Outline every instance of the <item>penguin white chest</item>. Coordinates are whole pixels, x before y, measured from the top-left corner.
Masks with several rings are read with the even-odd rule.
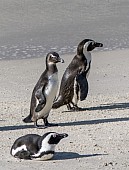
[[[88,70],[86,77],[88,78],[90,71],[90,64],[92,59],[91,55],[90,51],[89,53],[86,49],[82,51],[84,52],[83,53],[87,61],[87,65],[86,70]]]
[[[38,111],[38,115],[39,119],[41,117],[47,117],[52,107],[53,102],[55,98],[58,88],[58,73],[56,73],[52,74],[50,77],[49,75],[48,82],[48,83],[44,90],[44,94],[46,99],[46,103],[43,109],[39,112]]]
[[[53,97],[54,99],[57,92],[58,86],[58,77],[57,73],[55,73],[53,74],[50,76],[49,76],[48,80],[48,84],[45,89],[45,95],[48,100],[51,100],[52,99],[53,101]]]

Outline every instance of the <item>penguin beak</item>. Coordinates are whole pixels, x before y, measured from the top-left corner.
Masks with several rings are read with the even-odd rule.
[[[96,47],[103,47],[103,44],[101,43],[97,43],[96,41],[95,46]]]
[[[64,61],[61,57],[60,59],[59,57],[58,62],[64,63]]]
[[[68,137],[68,134],[64,133],[60,134],[57,135],[61,138],[59,139],[62,139]]]

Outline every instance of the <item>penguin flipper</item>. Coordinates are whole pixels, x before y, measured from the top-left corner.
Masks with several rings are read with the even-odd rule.
[[[52,107],[54,109],[56,109],[64,105],[63,102],[63,101],[61,96],[58,96],[54,101]]]
[[[41,111],[44,107],[46,103],[46,99],[44,94],[43,93],[43,88],[38,89],[35,93],[35,96],[39,103],[38,104],[35,110],[35,112],[37,112]]]
[[[87,79],[85,75],[86,75],[84,71],[83,73],[77,75],[76,78],[77,83],[79,88],[80,94],[80,98],[79,96],[80,100],[81,101],[82,101],[86,99],[88,92],[88,83]]]

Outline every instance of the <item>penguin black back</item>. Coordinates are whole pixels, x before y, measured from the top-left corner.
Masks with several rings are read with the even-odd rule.
[[[62,139],[68,136],[68,134],[64,133],[60,134],[55,132],[47,132],[42,136],[35,134],[28,134],[24,136],[20,137],[17,139],[16,140],[12,146],[10,152],[10,154],[16,158],[25,159],[32,159],[43,160],[47,160],[52,158],[55,152],[55,147],[60,141]]]
[[[60,87],[59,94],[57,98],[54,102],[52,108],[58,108],[62,106],[63,105],[67,105],[68,109],[78,109],[77,103],[79,99],[83,100],[87,97],[88,91],[88,85],[87,76],[89,73],[91,61],[91,55],[90,51],[97,47],[101,47],[104,46],[100,43],[95,42],[94,40],[88,39],[84,39],[84,40],[80,42],[77,48],[77,53],[69,65],[66,69],[64,73],[62,78]],[[73,108],[69,105],[72,104],[73,106]],[[79,80],[83,79],[82,82]]]
[[[59,94],[57,98],[52,107],[53,108],[57,108],[61,106],[69,103],[73,101],[72,100],[74,93],[74,80],[77,74],[78,75],[81,71],[82,73],[85,69],[87,64],[87,61],[84,55],[83,56],[83,52],[81,55],[82,48],[78,48],[79,52],[75,56],[69,65],[66,69],[64,73],[62,78],[60,87]]]
[[[63,64],[64,60],[60,58],[58,53],[54,52],[51,52],[47,54],[46,59],[46,68],[44,72],[43,72],[33,90],[31,99],[30,110],[30,114],[24,119],[22,120],[26,123],[34,122],[34,126],[37,128],[42,128],[37,125],[38,118],[39,119],[43,119],[44,123],[44,124],[43,128],[49,126],[54,126],[58,124],[50,124],[47,119],[49,115],[49,113],[52,107],[53,101],[55,98],[58,88],[58,72],[57,68],[56,63],[61,62],[62,62]]]

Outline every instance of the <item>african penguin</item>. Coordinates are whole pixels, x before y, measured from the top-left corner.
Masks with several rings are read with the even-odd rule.
[[[49,113],[52,107],[53,101],[55,98],[58,88],[58,71],[56,65],[56,63],[61,62],[63,63],[65,61],[59,57],[58,53],[54,52],[51,52],[47,54],[46,59],[46,68],[44,72],[42,74],[34,88],[32,94],[30,108],[30,114],[22,121],[26,123],[33,122],[36,128],[42,128],[37,125],[38,118],[39,119],[43,119],[44,123],[43,129],[44,128],[48,126],[57,126],[57,124],[51,124],[50,122],[49,124],[47,119],[49,115]]]
[[[66,69],[64,73],[62,78],[59,92],[58,96],[54,102],[52,108],[58,108],[62,106],[63,105],[67,105],[68,110],[77,110],[75,111],[82,109],[77,106],[77,104],[78,100],[82,101],[86,99],[88,92],[88,83],[87,78],[89,74],[91,66],[91,52],[94,48],[98,47],[102,47],[104,45],[101,43],[95,42],[94,40],[88,39],[84,39],[84,40],[80,42],[77,48],[77,53],[69,65]],[[72,103],[73,107],[71,105]]]
[[[46,133],[42,136],[35,134],[28,134],[24,136],[22,136],[15,140],[15,141],[11,148],[10,153],[10,154],[16,158],[23,159],[27,159],[44,160],[48,160],[52,158],[54,156],[55,150],[56,145],[60,142],[60,140],[67,137],[69,135],[65,133],[60,134],[55,132],[49,132],[47,133]]]

